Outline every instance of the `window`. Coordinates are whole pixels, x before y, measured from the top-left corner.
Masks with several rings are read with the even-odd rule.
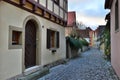
[[[119,13],[118,9],[119,11],[118,6],[118,0],[117,0],[115,4],[115,32],[117,30],[118,32],[119,26],[119,14],[118,11]]]
[[[67,6],[68,6],[66,1],[64,1],[64,10],[68,11],[67,10]]]
[[[12,34],[12,45],[21,45],[22,43],[21,44],[22,39],[21,41],[21,36],[22,32],[18,31],[14,31],[13,29]]]
[[[17,27],[10,26],[9,29],[9,49],[18,49],[22,48],[22,29]]]
[[[47,29],[47,49],[54,48],[59,48],[59,32],[58,31],[54,31],[54,30]]]

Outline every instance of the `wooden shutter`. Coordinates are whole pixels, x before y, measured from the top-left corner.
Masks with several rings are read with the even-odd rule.
[[[50,42],[51,30],[49,29],[47,29],[47,36],[46,34],[47,38],[47,44],[46,42],[47,46],[47,49],[51,48],[50,47]]]
[[[59,32],[57,32],[57,34],[56,39],[57,37],[56,42],[57,42],[56,47],[59,48],[59,43],[60,45],[59,38]]]

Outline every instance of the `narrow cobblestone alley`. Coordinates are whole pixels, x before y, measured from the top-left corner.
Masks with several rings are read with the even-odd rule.
[[[93,48],[81,54],[79,58],[74,59],[70,60],[67,64],[57,66],[50,69],[50,73],[47,75],[37,80],[118,80],[117,76],[116,76],[111,67],[110,63],[105,60],[104,61],[103,54],[97,49],[93,49]]]

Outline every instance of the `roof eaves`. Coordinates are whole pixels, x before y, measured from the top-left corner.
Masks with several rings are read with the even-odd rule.
[[[105,0],[105,4],[104,8],[107,9],[111,9],[111,8],[113,1],[114,0]]]

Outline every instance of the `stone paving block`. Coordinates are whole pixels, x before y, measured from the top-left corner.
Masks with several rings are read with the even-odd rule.
[[[112,68],[111,64],[103,58],[103,53],[102,53],[97,49],[94,48],[93,50],[93,48],[89,50],[81,54],[82,55],[78,58],[70,60],[67,64],[59,65],[50,69],[50,73],[47,75],[43,77],[38,79],[39,80],[119,80],[117,76]]]

